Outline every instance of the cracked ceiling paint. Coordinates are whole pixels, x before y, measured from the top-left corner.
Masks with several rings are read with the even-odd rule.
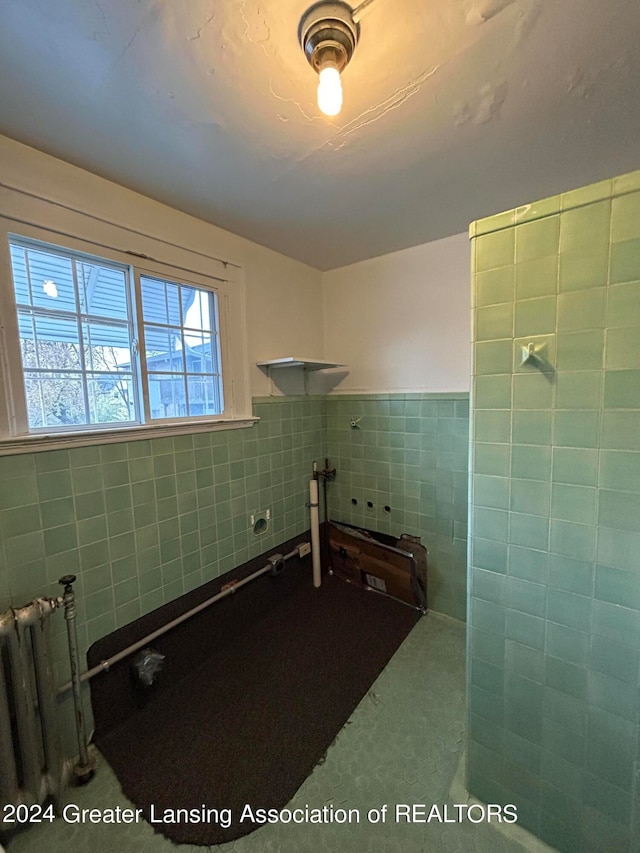
[[[408,0],[374,0],[362,5],[360,42],[344,75],[344,109],[334,120],[320,115],[315,102],[316,79],[298,45],[297,27],[308,3],[295,0],[86,0],[4,0],[0,7],[0,132],[321,269],[328,269],[463,231],[471,220],[576,186],[640,167],[640,53],[637,49],[640,3],[632,0]]]

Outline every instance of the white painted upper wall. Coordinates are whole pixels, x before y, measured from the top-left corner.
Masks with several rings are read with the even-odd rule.
[[[274,374],[274,386],[255,362],[292,355],[346,363],[349,372],[309,375],[308,391],[319,393],[333,388],[337,377],[336,392],[419,391],[466,391],[469,387],[470,254],[467,234],[461,234],[327,272],[322,272],[10,139],[0,136],[0,200],[11,186],[163,240],[240,265],[244,269],[250,385],[252,395],[302,392],[301,371]]]
[[[158,202],[10,139],[0,136],[0,201],[9,186],[39,196],[180,246],[240,265],[244,269],[250,385],[253,396],[270,393],[270,383],[264,372],[255,366],[256,362],[290,355],[323,358],[322,314],[322,275],[318,270]],[[46,226],[55,228],[54,218]]]
[[[470,252],[468,235],[464,233],[326,272],[323,277],[324,321],[324,358],[348,364],[349,373],[334,390],[338,393],[381,392],[443,392],[468,391],[470,387]]]

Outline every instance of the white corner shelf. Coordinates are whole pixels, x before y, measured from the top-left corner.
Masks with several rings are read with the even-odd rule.
[[[257,362],[257,367],[266,368],[269,370],[277,368],[301,367],[305,370],[314,371],[344,367],[344,364],[315,359],[300,358],[292,356],[288,357],[259,362]]]
[[[266,361],[257,362],[257,366],[265,370],[270,380],[271,388],[271,396],[274,392],[274,371],[279,371],[283,369],[297,368],[302,370],[303,382],[304,387],[303,392],[305,395],[309,393],[308,384],[308,376],[310,372],[328,370],[336,368],[347,367],[343,364],[319,359],[313,359],[290,356]],[[285,384],[283,376],[281,381]]]

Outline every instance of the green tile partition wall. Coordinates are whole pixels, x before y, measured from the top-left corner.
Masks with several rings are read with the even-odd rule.
[[[473,223],[473,271],[474,357],[472,401],[472,489],[470,518],[469,709],[468,779],[471,792],[485,801],[517,803],[520,823],[560,850],[611,853],[640,850],[639,728],[640,606],[640,171]],[[519,366],[520,346],[545,344],[550,367]]]
[[[429,552],[429,607],[462,620],[466,619],[466,588],[468,489],[469,394],[382,394],[332,396],[327,397],[327,447],[332,466],[337,466],[337,478],[329,487],[329,516],[333,519],[397,536],[404,532],[421,537]],[[357,422],[356,428],[351,427],[352,420]]]

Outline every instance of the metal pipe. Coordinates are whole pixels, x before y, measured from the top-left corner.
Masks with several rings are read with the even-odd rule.
[[[63,601],[62,596],[55,599],[49,598],[37,598],[28,604],[18,608],[12,608],[0,614],[0,636],[10,636],[14,631],[17,623],[27,626],[31,626],[35,624],[44,617],[49,615],[58,607],[62,605]]]
[[[319,512],[318,489],[318,478],[309,480],[309,491],[310,497],[309,501],[310,513],[311,544],[312,556],[313,584],[318,589],[321,585],[321,566],[320,553],[319,530]]]
[[[329,540],[328,496],[327,492],[329,475],[327,473],[329,470],[329,461],[327,457],[325,460],[325,466],[322,479],[323,504],[324,512],[324,529],[323,544],[325,567],[328,571],[331,567],[331,556]]]
[[[370,6],[373,2],[373,0],[363,0],[357,7],[353,9],[351,14],[352,20],[358,24],[366,8]]]
[[[41,771],[38,749],[39,743],[35,712],[36,703],[31,684],[28,648],[26,635],[29,629],[28,624],[16,617],[14,632],[8,635],[8,640],[18,735],[18,740],[22,764],[23,786],[28,798],[27,803],[40,803]]]
[[[57,799],[63,786],[62,760],[57,728],[57,712],[56,707],[53,670],[46,615],[42,613],[41,617],[31,630],[38,697],[38,703],[42,724],[43,744],[45,760],[45,767],[48,778],[48,793]]]
[[[36,670],[41,662],[39,658],[39,631],[44,624],[44,620],[62,603],[62,599],[39,598],[27,605],[17,608],[12,608],[0,615],[0,637],[5,637],[13,674],[13,699],[17,712],[18,737],[22,761],[25,793],[21,792],[18,778],[11,730],[8,691],[4,669],[0,662],[0,765],[3,771],[0,775],[0,802],[15,803],[26,801],[24,795],[32,801],[40,801],[41,787],[40,761],[38,751],[39,742],[35,714],[35,699],[28,676],[29,664],[28,633],[32,629],[31,638],[35,652],[34,659]],[[38,678],[38,704],[51,706],[53,693],[47,697],[42,695],[41,685]],[[45,724],[48,729],[50,724],[48,719]],[[54,755],[49,753],[53,763]]]
[[[14,753],[10,722],[10,716],[6,683],[4,671],[4,667],[0,660],[0,719],[2,723],[0,727],[0,766],[2,770],[0,774],[0,803],[13,803],[17,801],[19,789]]]
[[[76,622],[75,594],[72,586],[76,579],[75,575],[67,575],[60,578],[59,582],[64,588],[63,602],[67,631],[71,673],[71,680],[79,754],[78,764],[74,768],[74,773],[77,781],[81,784],[88,782],[93,776],[95,772],[95,761],[89,757],[85,728],[81,689],[81,680],[78,662],[78,647]]]
[[[251,581],[273,569],[273,563],[269,562],[266,566],[249,575],[245,578],[237,581],[232,581],[218,593],[156,630],[85,672],[79,676],[79,681],[83,682],[90,679],[101,672],[108,671],[110,667],[147,645],[173,628],[186,621],[193,616],[207,608],[212,604],[221,599],[226,597]],[[279,560],[284,560],[285,562],[295,556],[299,556],[299,546],[283,557],[277,555]],[[72,686],[72,682],[70,681],[58,687],[58,694],[66,693]]]

